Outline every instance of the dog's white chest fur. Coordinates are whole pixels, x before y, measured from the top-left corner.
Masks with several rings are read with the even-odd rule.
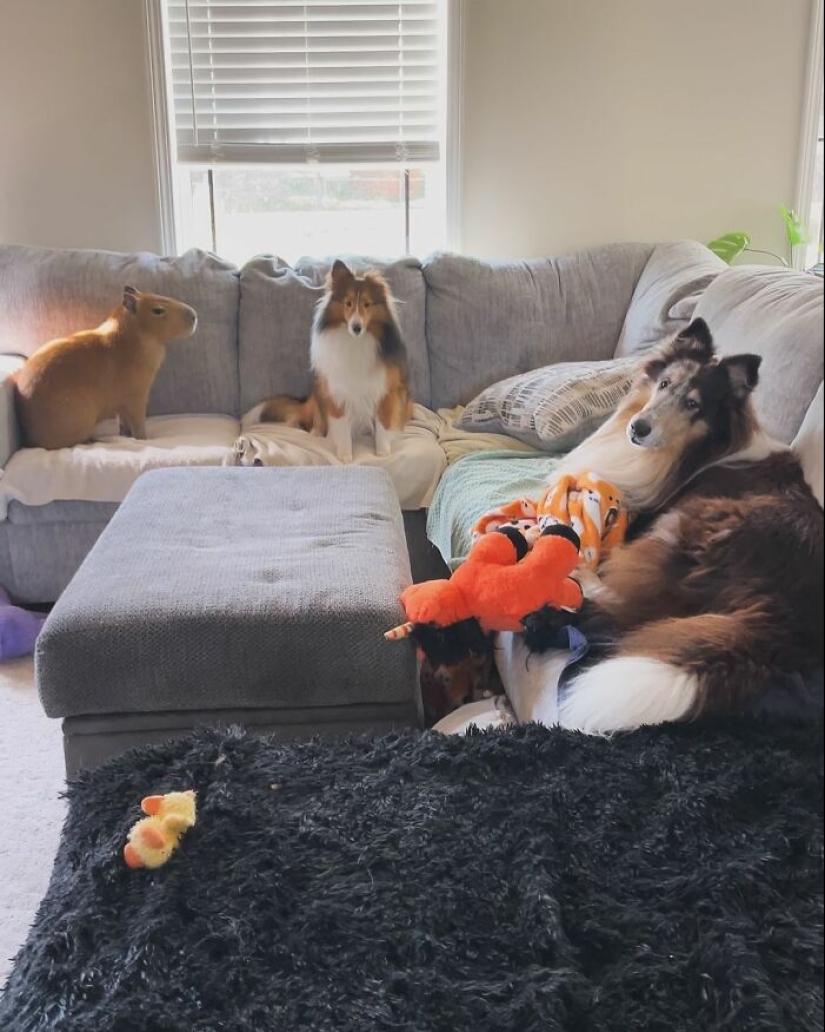
[[[386,369],[379,357],[379,343],[369,331],[355,338],[343,327],[323,330],[314,334],[311,343],[311,364],[314,372],[325,379],[329,393],[334,401],[343,407],[354,424],[370,424],[375,417],[377,407],[387,391]]]

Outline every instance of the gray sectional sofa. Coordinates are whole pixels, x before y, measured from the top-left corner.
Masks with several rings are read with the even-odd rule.
[[[219,464],[229,462],[243,412],[271,393],[306,391],[308,338],[313,306],[322,292],[327,263],[305,261],[292,268],[275,258],[259,257],[239,269],[210,254],[192,250],[179,258],[2,246],[0,258],[0,368],[8,372],[45,340],[101,321],[126,284],[177,297],[198,309],[200,326],[192,340],[171,344],[153,391],[149,408],[159,440],[143,443],[113,440],[101,449],[91,445],[54,454],[20,447],[10,384],[5,383],[0,398],[0,581],[18,602],[52,602],[61,593],[135,479],[145,469],[171,464]],[[559,361],[640,353],[699,313],[705,317],[723,354],[747,349],[765,356],[756,404],[768,431],[783,441],[793,441],[823,380],[822,282],[799,272],[763,267],[729,268],[701,245],[686,241],[666,244],[620,243],[547,260],[488,262],[439,253],[424,261],[358,262],[379,266],[399,299],[415,399],[434,417],[428,429],[416,429],[415,454],[421,489],[405,487],[406,527],[415,576],[431,576],[437,565],[424,537],[425,509],[447,463],[434,412],[467,403],[481,388],[512,374]],[[808,418],[821,427],[821,393]]]

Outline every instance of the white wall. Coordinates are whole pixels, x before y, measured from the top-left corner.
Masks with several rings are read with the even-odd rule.
[[[462,166],[461,249],[487,256],[547,255],[609,240],[691,237],[707,239],[733,228],[751,232],[755,246],[784,247],[777,204],[793,203],[810,0],[489,0],[465,0],[465,73]],[[0,242],[159,250],[161,240],[152,151],[151,111],[142,0],[0,0]]]
[[[704,241],[731,229],[749,232],[755,246],[784,249],[784,233],[777,208],[781,201],[793,206],[810,12],[809,0],[496,0],[465,0],[465,58],[461,233],[461,250],[492,256],[542,256],[610,240],[659,240],[692,236]]]
[[[93,247],[123,250],[160,248],[160,233],[154,169],[150,96],[142,0],[0,0],[0,241],[62,247]]]

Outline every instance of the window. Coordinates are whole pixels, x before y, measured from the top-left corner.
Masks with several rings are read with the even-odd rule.
[[[175,232],[179,250],[198,245],[239,263],[260,252],[274,253],[292,261],[303,255],[325,256],[333,253],[422,254],[446,244],[446,188],[444,132],[446,101],[446,0],[306,0],[164,0],[164,31],[172,177],[175,199]]]
[[[822,272],[823,234],[823,0],[812,0],[808,62],[803,110],[796,208],[802,221],[808,227],[809,244],[792,249],[795,267]]]
[[[810,236],[805,258],[805,267],[809,268],[823,263],[823,196],[825,173],[825,163],[823,159],[823,113],[820,105],[820,111],[818,129],[814,154],[814,166],[811,201],[808,225]]]

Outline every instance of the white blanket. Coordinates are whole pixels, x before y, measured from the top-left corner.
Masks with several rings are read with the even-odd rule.
[[[391,454],[385,457],[376,456],[371,438],[366,437],[356,440],[354,448],[354,464],[384,467],[393,479],[402,508],[410,510],[428,506],[446,465],[446,457],[437,440],[442,420],[437,414],[420,405],[415,405],[412,419],[394,443]],[[245,423],[232,455],[226,458],[227,464],[275,466],[325,466],[341,464],[332,446],[326,438],[280,424],[266,423]]]
[[[238,420],[220,414],[154,417],[147,420],[148,441],[140,441],[119,435],[114,425],[100,427],[97,439],[91,443],[64,449],[23,448],[13,454],[0,476],[0,518],[5,518],[8,502],[13,499],[30,506],[44,505],[57,500],[121,502],[139,475],[148,470],[173,466],[221,466],[231,453],[239,431]]]

